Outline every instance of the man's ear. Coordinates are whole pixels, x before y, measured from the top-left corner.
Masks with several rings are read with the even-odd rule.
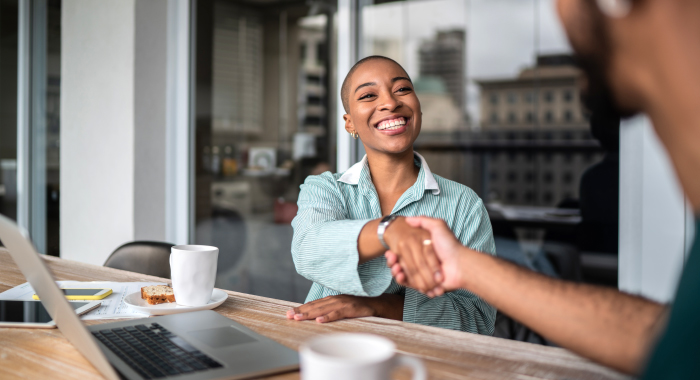
[[[345,122],[345,130],[349,133],[356,133],[356,131],[352,122],[351,118],[349,114],[345,114],[344,113],[343,118]]]

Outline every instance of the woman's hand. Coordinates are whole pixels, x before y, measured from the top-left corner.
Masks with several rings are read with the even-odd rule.
[[[286,314],[288,319],[293,319],[298,321],[315,319],[317,322],[324,323],[350,318],[355,318],[371,316],[375,316],[393,319],[402,320],[403,316],[403,296],[394,294],[384,294],[378,297],[363,297],[348,295],[329,296],[318,300],[313,301],[290,310]]]
[[[445,291],[449,291],[463,287],[460,261],[462,252],[465,248],[457,239],[443,220],[425,217],[410,217],[405,220],[406,224],[415,228],[421,228],[424,232],[428,233],[431,244],[425,247],[425,251],[431,256],[436,255],[439,260],[441,267],[442,280],[438,286],[426,295],[440,295]],[[387,264],[392,270],[392,274],[396,279],[397,283],[419,290],[421,278],[416,278],[414,273],[428,273],[427,269],[419,267],[409,268],[413,264],[404,260],[402,256],[392,250],[386,252]]]
[[[421,228],[409,225],[406,218],[400,217],[390,224],[385,233],[384,238],[404,274],[411,279],[411,287],[431,296],[440,295],[435,292],[440,288],[443,277],[440,263],[430,243],[430,232]]]

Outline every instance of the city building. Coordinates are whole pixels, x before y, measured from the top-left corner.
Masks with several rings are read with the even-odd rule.
[[[413,81],[416,94],[419,99],[421,104],[422,118],[422,125],[421,134],[426,136],[443,135],[451,136],[463,126],[463,117],[460,109],[452,99],[452,95],[448,92],[444,82],[441,78],[430,76],[421,76]]]
[[[517,77],[477,80],[481,93],[481,140],[503,142],[511,146],[539,144],[546,146],[558,146],[563,149],[519,150],[513,149],[492,152],[486,161],[485,168],[489,200],[511,204],[555,206],[564,201],[578,199],[579,180],[583,172],[602,157],[601,152],[590,152],[575,147],[595,146],[596,142],[591,135],[586,113],[580,99],[578,85],[582,72],[574,66],[572,57],[564,55],[538,56],[536,66],[523,69]],[[563,148],[571,144],[571,149]]]
[[[212,60],[212,128],[215,133],[226,134],[236,133],[251,136],[260,136],[264,133],[263,107],[265,103],[263,87],[264,79],[263,52],[263,35],[264,31],[263,18],[259,11],[235,4],[215,1],[216,12],[214,14]]]
[[[325,16],[304,18],[300,23],[299,31],[300,61],[300,69],[298,85],[298,115],[300,131],[320,136],[325,136],[328,130],[327,113],[327,84],[326,71],[328,46],[325,33]]]
[[[420,70],[420,77],[428,76],[441,78],[443,81],[456,106],[462,111],[462,114],[466,116],[465,87],[466,34],[465,30],[459,29],[439,31],[434,39],[423,42],[419,48]]]
[[[373,37],[364,43],[365,49],[369,50],[367,55],[379,55],[391,58],[399,62],[403,60],[400,58],[403,56],[402,41],[398,39]]]

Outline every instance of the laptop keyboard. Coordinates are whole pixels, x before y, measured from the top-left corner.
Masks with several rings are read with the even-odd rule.
[[[187,374],[222,367],[220,363],[198,350],[183,339],[172,333],[157,323],[153,323],[148,326],[144,324],[121,328],[107,329],[93,332],[94,336],[134,370],[146,379]]]

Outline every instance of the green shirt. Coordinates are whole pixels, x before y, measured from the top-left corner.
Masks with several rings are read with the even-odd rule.
[[[695,241],[683,271],[673,306],[672,306],[667,328],[654,350],[644,375],[642,379],[683,379],[700,378],[700,218],[696,222]]]
[[[301,187],[298,203],[299,211],[292,223],[294,230],[292,253],[297,272],[314,282],[306,300],[308,302],[328,296],[343,294],[374,297],[385,293],[404,294],[403,321],[489,335],[493,334],[496,310],[471,292],[459,290],[432,299],[412,289],[399,286],[394,280],[383,256],[359,265],[357,242],[361,230],[368,221],[382,217],[379,199],[371,178],[366,156],[343,174],[327,172],[317,176],[309,176]],[[480,198],[468,187],[432,174],[424,159],[416,152],[414,161],[420,168],[417,181],[399,198],[391,214],[406,216],[428,216],[443,219],[464,245],[480,251],[495,254],[495,246],[488,214]]]

